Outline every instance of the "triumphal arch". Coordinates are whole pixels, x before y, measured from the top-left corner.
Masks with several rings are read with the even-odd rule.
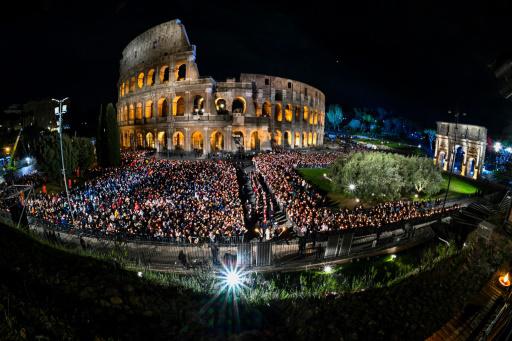
[[[487,134],[487,129],[481,126],[443,122],[437,122],[437,132],[434,159],[434,163],[447,172],[453,169],[453,173],[469,177],[475,179],[479,177],[482,170],[485,157]]]

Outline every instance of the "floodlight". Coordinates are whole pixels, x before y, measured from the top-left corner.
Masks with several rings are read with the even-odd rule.
[[[55,107],[54,110],[54,112],[57,116],[59,113],[59,107]]]
[[[494,147],[494,151],[496,152],[500,152],[503,146],[502,146],[501,142],[496,142],[493,147]]]
[[[25,160],[28,165],[30,162],[30,158],[28,157],[26,157]]]
[[[137,276],[140,278],[142,278],[143,274],[140,270],[138,273],[137,271]]]
[[[228,267],[224,266],[221,272],[219,277],[222,290],[226,288],[230,291],[236,292],[240,289],[245,286],[244,282],[246,281],[246,273],[240,269],[236,267]]]
[[[358,204],[360,201],[360,200],[361,199],[357,198],[355,199]]]
[[[327,266],[324,266],[324,272],[328,274],[332,273],[333,272],[333,268],[329,265],[325,265]]]
[[[395,260],[397,258],[396,254],[392,254],[391,256],[391,260]]]
[[[66,113],[67,111],[67,105],[64,104],[62,107],[62,113]]]
[[[356,186],[355,184],[349,184],[348,188],[350,188],[348,189],[352,191],[355,190]]]

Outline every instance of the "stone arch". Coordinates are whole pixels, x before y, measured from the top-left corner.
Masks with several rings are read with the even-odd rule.
[[[136,134],[137,138],[136,143],[137,147],[143,147],[144,143],[143,136],[141,132],[139,132]]]
[[[438,160],[437,163],[441,169],[445,169],[446,153],[445,151],[441,151],[438,156]]]
[[[453,167],[453,173],[458,174],[462,172],[462,170],[464,163],[464,159],[465,151],[464,147],[460,145],[456,145],[454,151],[455,151],[453,159],[454,164]]]
[[[191,136],[191,148],[197,151],[203,151],[203,145],[204,141],[203,134],[199,131],[195,131]]]
[[[258,131],[253,131],[250,136],[250,149],[252,150],[256,150],[256,151],[260,150],[260,139],[258,133]]]
[[[221,98],[217,98],[215,101],[215,106],[218,114],[226,114],[227,112],[227,104],[225,99]]]
[[[151,119],[153,116],[153,102],[151,100],[147,100],[145,104],[145,118],[147,119]]]
[[[158,131],[157,137],[158,145],[160,149],[163,148],[165,149],[167,146],[167,135],[165,131],[160,131],[159,133]]]
[[[475,158],[471,157],[468,161],[467,171],[467,175],[471,177],[473,177],[475,176],[476,162]]]
[[[222,132],[218,131],[215,131],[211,134],[210,139],[210,148],[211,152],[216,152],[224,150],[224,136]]]
[[[277,145],[281,146],[282,144],[282,134],[280,130],[275,130],[274,137],[274,143]]]
[[[272,107],[271,108],[271,103],[269,101],[265,101],[263,104],[262,112],[262,116],[265,117],[271,117]]]
[[[155,142],[154,137],[152,132],[148,132],[146,135],[146,147],[149,148],[155,148]]]
[[[136,81],[135,77],[132,77],[130,80],[130,92],[134,92],[135,91],[135,87]]]
[[[144,85],[144,73],[142,72],[140,72],[137,79],[137,84],[139,89],[141,89]]]
[[[306,122],[308,122],[309,114],[309,110],[308,106],[304,106],[303,109],[303,120]]]
[[[313,145],[317,145],[317,132],[314,132],[313,135],[313,141],[312,139]]]
[[[135,118],[135,108],[133,104],[130,104],[129,107],[129,120],[134,120]]]
[[[232,105],[232,113],[245,113],[246,109],[246,102],[244,98],[242,97],[237,97],[233,100]]]
[[[183,150],[184,148],[185,140],[185,136],[183,132],[181,131],[176,131],[173,135],[173,145],[176,150]]]
[[[245,149],[245,137],[243,132],[241,131],[234,131],[233,134],[233,141],[235,145],[236,145],[238,149]]]
[[[287,130],[287,131],[284,132],[283,137],[284,146],[287,147],[291,147],[292,145],[292,136],[291,132]]]
[[[309,124],[312,125],[313,125],[314,121],[314,118],[315,112],[311,112],[309,115]]]
[[[295,132],[295,147],[300,147],[300,140],[301,136],[300,132]]]
[[[137,119],[141,120],[143,116],[143,107],[141,102],[138,102],[136,105],[136,119]]]
[[[289,104],[287,104],[285,108],[285,121],[288,122],[292,122],[293,118],[293,113],[292,106]]]
[[[198,95],[197,94],[194,98],[193,103],[193,114],[197,114],[202,115],[204,112],[204,99],[202,96]]]
[[[186,68],[187,68],[186,64],[182,64],[178,66],[176,73],[176,80],[179,81],[186,80]]]
[[[125,84],[124,81],[121,85],[120,90],[121,97],[123,97],[125,94]]]
[[[185,112],[185,102],[182,96],[176,96],[173,100],[173,115],[176,116],[184,116]]]
[[[275,106],[275,118],[277,122],[282,122],[283,118],[282,107],[280,103],[276,103]]]
[[[165,83],[169,81],[169,67],[168,65],[164,65],[160,67],[159,74],[160,83]]]
[[[166,98],[160,98],[157,103],[157,109],[159,118],[160,117],[164,117],[168,116],[169,112],[169,107],[168,102]]]
[[[308,145],[307,132],[303,132],[302,142],[302,146],[305,147],[309,146]]]
[[[308,135],[308,146],[311,146],[313,142],[313,136],[312,132],[309,132]]]
[[[318,125],[318,114],[319,113],[315,112],[313,122],[314,125]]]
[[[153,68],[148,71],[147,76],[146,82],[147,86],[152,86],[155,82],[155,69]]]

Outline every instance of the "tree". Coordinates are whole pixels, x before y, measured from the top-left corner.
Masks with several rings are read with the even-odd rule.
[[[86,170],[92,167],[95,161],[94,146],[89,138],[81,137],[76,137],[72,139],[73,144],[73,148],[77,151],[78,156],[77,165],[81,170]]]
[[[424,193],[430,195],[437,193],[441,189],[442,179],[440,172],[428,158],[414,157],[407,157],[397,154],[373,152],[353,153],[349,158],[341,158],[334,162],[329,171],[336,190],[350,194],[367,201],[380,201],[395,200],[413,193]],[[355,189],[349,189],[351,184],[355,185]]]
[[[342,109],[340,105],[336,104],[334,105],[330,105],[327,114],[327,118],[328,120],[335,130],[339,130],[339,128],[344,117],[344,114]]]
[[[62,166],[60,150],[59,138],[57,133],[43,133],[33,140],[32,141],[32,150],[41,170],[47,174],[49,178],[56,180],[59,179],[62,174]],[[73,148],[72,140],[67,135],[63,135],[63,143],[64,161],[67,175],[71,175],[74,169],[76,169],[78,162],[78,154],[75,148]]]
[[[104,114],[101,109],[99,114],[96,149],[98,162],[101,166],[106,167],[118,166],[120,163],[120,149],[119,128],[117,124],[116,112],[112,103],[109,103]]]
[[[435,141],[436,137],[436,131],[432,129],[426,129],[425,128],[424,133],[427,137],[429,141],[430,153],[430,155],[433,155],[434,150],[433,149],[433,142]]]
[[[348,125],[349,128],[354,131],[357,131],[361,129],[361,121],[358,119],[355,118],[351,120]]]

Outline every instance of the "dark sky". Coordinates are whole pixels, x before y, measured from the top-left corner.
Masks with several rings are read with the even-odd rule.
[[[427,125],[439,119],[449,120],[447,110],[456,108],[467,113],[466,122],[488,126],[492,132],[500,132],[505,122],[512,118],[512,105],[499,97],[497,82],[488,66],[493,60],[511,52],[512,6],[508,1],[479,1],[477,5],[466,1],[334,1],[286,2],[241,1],[222,5],[222,1],[198,2],[191,0],[156,3],[151,1],[125,2],[53,1],[28,4],[22,1],[10,8],[0,10],[1,54],[3,83],[0,106],[47,97],[70,96],[72,100],[72,114],[75,119],[94,121],[101,103],[116,101],[119,60],[124,46],[140,33],[162,22],[178,18],[185,24],[191,42],[197,46],[197,60],[200,73],[221,80],[246,72],[271,74],[304,81],[324,91],[328,104],[341,103],[347,108],[351,106],[385,107],[395,113]]]

